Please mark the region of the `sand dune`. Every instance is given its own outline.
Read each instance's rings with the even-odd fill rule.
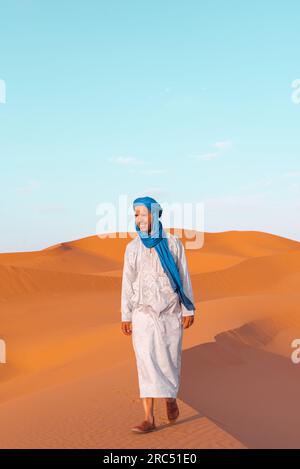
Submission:
[[[228,268],[207,273],[197,274],[193,275],[193,286],[195,286],[197,299],[203,298],[204,300],[227,297],[255,294],[260,294],[272,291],[277,294],[296,291],[296,286],[300,279],[300,251],[296,250],[283,253],[259,257],[254,257],[244,260],[237,264]]]
[[[181,419],[171,427],[167,424],[163,400],[156,400],[156,413],[159,431],[148,435],[134,435],[128,430],[144,416],[139,397],[134,355],[130,337],[122,335],[120,319],[120,291],[124,249],[130,239],[89,237],[63,243],[36,252],[0,254],[0,302],[1,338],[6,341],[7,363],[0,365],[0,448],[24,447],[117,448],[159,447],[212,448],[300,447],[300,439],[297,428],[300,415],[298,410],[300,365],[291,362],[291,341],[300,335],[299,292],[300,270],[300,243],[272,234],[255,231],[230,231],[218,233],[205,233],[203,248],[186,251],[192,279],[197,309],[194,326],[185,331],[180,397]]]
[[[72,245],[72,243],[61,243],[61,245],[42,250],[35,253],[28,253],[30,256],[19,255],[19,253],[13,254],[2,254],[0,258],[0,264],[18,267],[33,268],[41,270],[49,270],[62,272],[79,273],[91,273],[104,272],[108,270],[120,269],[120,262],[99,253],[87,251]]]

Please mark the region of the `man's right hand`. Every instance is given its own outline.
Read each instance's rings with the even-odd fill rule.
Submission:
[[[125,335],[131,335],[132,333],[132,322],[130,321],[123,321],[122,324],[122,330]]]

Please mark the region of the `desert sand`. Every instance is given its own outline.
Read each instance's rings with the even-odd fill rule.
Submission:
[[[120,294],[124,250],[131,237],[111,238],[94,236],[58,244],[39,251],[0,254],[0,338],[6,342],[6,363],[0,364],[0,448],[267,448],[300,448],[300,366],[291,361],[291,341],[300,336],[300,243],[277,235],[256,231],[228,231],[215,233],[205,233],[203,248],[186,251],[197,309],[193,326],[184,331],[181,384],[178,400],[181,413],[176,425],[167,424],[164,400],[155,400],[156,432],[142,435],[131,433],[130,428],[143,420],[142,404],[139,394],[135,360],[131,339],[121,332]]]

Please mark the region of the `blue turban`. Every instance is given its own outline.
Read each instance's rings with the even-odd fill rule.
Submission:
[[[188,310],[195,310],[195,306],[188,297],[184,293],[179,272],[175,261],[169,248],[167,236],[159,219],[163,210],[159,203],[153,198],[147,196],[145,197],[140,197],[135,199],[133,203],[133,209],[137,206],[142,205],[146,206],[148,210],[152,215],[151,234],[147,233],[140,230],[139,226],[135,223],[136,230],[138,233],[143,244],[148,248],[154,247],[160,259],[164,271],[167,275],[173,289],[179,296],[180,300]]]

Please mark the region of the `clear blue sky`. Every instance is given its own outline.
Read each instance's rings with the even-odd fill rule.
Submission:
[[[6,87],[5,102],[0,103],[0,180],[1,252],[37,250],[59,242],[96,234],[97,205],[106,201],[117,205],[119,194],[127,194],[129,202],[140,195],[152,195],[162,204],[176,202],[204,202],[205,231],[244,230],[261,230],[300,240],[299,214],[300,210],[300,105],[292,101],[292,82],[300,77],[299,45],[300,41],[300,1],[250,1],[152,0],[66,1],[9,0],[1,2],[0,21],[0,78]]]

